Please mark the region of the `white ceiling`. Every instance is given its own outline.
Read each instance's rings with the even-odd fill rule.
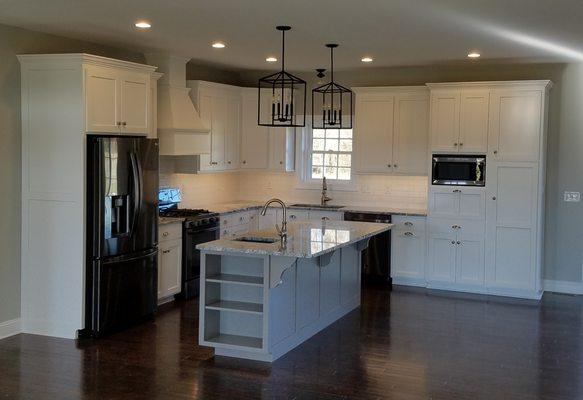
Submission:
[[[471,50],[479,50],[484,56],[477,62],[500,61],[583,61],[583,1],[575,0],[273,0],[0,0],[0,23],[142,51],[159,50],[191,57],[196,61],[237,69],[275,69],[275,65],[264,62],[267,55],[275,55],[279,58],[281,37],[274,27],[279,24],[291,25],[293,29],[287,36],[286,66],[293,70],[311,70],[318,67],[328,67],[328,54],[324,43],[337,41],[341,46],[336,52],[336,68],[341,69],[364,67],[359,58],[367,54],[374,57],[373,66],[424,65],[435,63],[468,62],[465,55]],[[132,23],[141,18],[151,21],[153,27],[148,31],[135,30]],[[227,48],[220,50],[212,49],[210,43],[217,40],[225,41]]]

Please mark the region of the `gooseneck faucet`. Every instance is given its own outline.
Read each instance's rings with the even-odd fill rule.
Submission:
[[[287,208],[285,203],[281,200],[277,198],[272,198],[266,202],[261,211],[261,216],[265,216],[268,206],[272,203],[277,203],[281,205],[283,210],[283,214],[281,228],[276,223],[276,228],[277,232],[280,237],[282,244],[285,244],[287,240]]]
[[[323,177],[322,186],[321,204],[322,206],[326,205],[327,202],[332,200],[332,198],[328,197],[327,194],[327,182],[325,177]]]

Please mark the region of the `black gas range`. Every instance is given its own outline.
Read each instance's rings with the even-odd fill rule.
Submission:
[[[198,296],[200,291],[200,251],[196,250],[196,245],[218,239],[220,231],[220,221],[219,214],[202,209],[185,209],[178,206],[181,199],[181,194],[179,189],[160,189],[160,208],[159,213],[160,217],[183,218],[182,247],[182,285],[181,298],[190,299]],[[172,191],[172,197],[169,198],[167,191]]]

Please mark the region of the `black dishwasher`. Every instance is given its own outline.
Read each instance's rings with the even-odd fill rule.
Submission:
[[[385,287],[390,289],[392,285],[392,279],[390,275],[390,261],[391,231],[389,230],[375,236],[370,239],[368,248],[362,252],[362,281],[365,285]],[[353,212],[345,212],[344,217],[346,221],[389,223],[391,222],[391,215],[379,213]]]

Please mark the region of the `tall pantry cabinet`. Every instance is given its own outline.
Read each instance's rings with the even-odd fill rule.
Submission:
[[[428,260],[427,283],[432,287],[539,299],[542,294],[542,268],[546,135],[549,81],[513,81],[509,82],[488,82],[429,84],[431,93],[430,130],[430,146],[432,154],[449,154],[462,153],[486,156],[486,187],[457,187],[432,185],[430,169],[428,224]]]

